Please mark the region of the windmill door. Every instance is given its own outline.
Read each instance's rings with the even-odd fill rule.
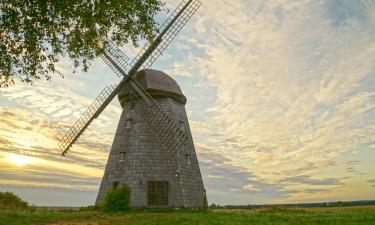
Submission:
[[[148,182],[148,206],[168,206],[168,182],[164,181],[150,181],[152,182]]]

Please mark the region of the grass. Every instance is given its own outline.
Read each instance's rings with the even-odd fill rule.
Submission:
[[[42,225],[46,224],[51,225],[114,225],[118,224],[125,225],[189,225],[233,225],[242,224],[265,225],[316,225],[328,224],[333,225],[362,225],[366,224],[375,225],[375,206],[360,207],[319,208],[280,209],[240,210],[230,210],[226,209],[220,210],[196,211],[175,210],[163,211],[132,211],[124,213],[106,213],[99,211],[92,210],[84,211],[58,211],[36,210],[31,211],[21,210],[0,210],[0,225],[19,225],[23,224],[34,225]]]

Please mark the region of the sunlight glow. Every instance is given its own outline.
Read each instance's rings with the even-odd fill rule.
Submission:
[[[36,160],[35,158],[23,155],[11,154],[10,154],[6,157],[8,161],[17,166],[23,166],[34,163]]]

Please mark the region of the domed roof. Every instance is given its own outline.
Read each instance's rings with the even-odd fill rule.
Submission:
[[[186,98],[183,94],[179,86],[175,80],[165,73],[160,71],[150,69],[146,69],[138,72],[135,76],[136,81],[144,87],[145,89],[152,97],[157,98],[171,97],[176,101],[185,104],[186,102]],[[121,105],[123,106],[127,99],[129,94],[129,87],[127,83],[120,91],[118,95],[119,100]]]

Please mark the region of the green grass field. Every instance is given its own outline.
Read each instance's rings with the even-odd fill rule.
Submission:
[[[356,225],[368,224],[375,225],[375,207],[351,207],[299,209],[271,209],[249,210],[219,210],[197,211],[161,211],[157,212],[147,211],[137,211],[122,213],[104,213],[100,211],[55,211],[37,210],[33,211],[11,210],[0,210],[0,225],[23,225],[28,224],[42,225],[46,224],[55,225],[98,225],[105,224],[114,225],[119,224],[144,225],[174,225],[178,224],[185,225],[224,225],[245,224],[264,225],[268,224],[279,225],[305,225],[314,224],[319,225],[323,224],[338,225],[345,225],[349,224]]]

